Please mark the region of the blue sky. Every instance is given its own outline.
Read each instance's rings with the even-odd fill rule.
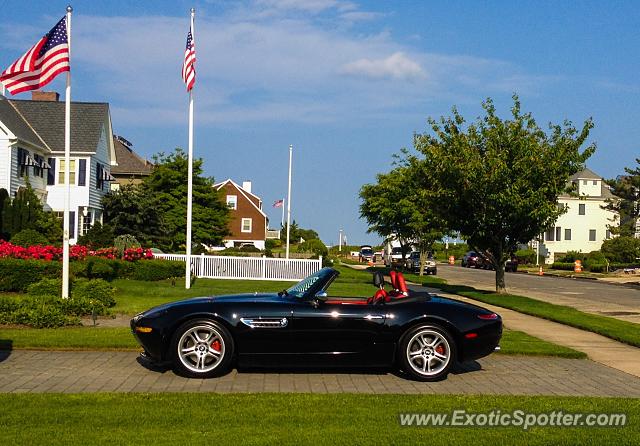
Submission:
[[[519,93],[524,109],[532,112],[541,125],[568,119],[577,124],[592,116],[596,125],[590,137],[599,147],[587,166],[608,179],[622,173],[624,167],[634,165],[640,138],[640,56],[640,15],[636,2],[511,2],[286,0],[125,2],[120,0],[73,2],[73,100],[110,102],[114,131],[133,142],[135,150],[145,156],[187,145],[187,96],[179,75],[189,21],[188,8],[196,7],[197,77],[195,95],[195,155],[205,159],[205,173],[218,179],[252,180],[254,192],[261,196],[274,226],[280,223],[280,210],[271,208],[271,203],[286,194],[289,143],[294,145],[292,213],[301,226],[315,228],[327,244],[337,243],[338,229],[343,227],[350,243],[376,242],[380,238],[366,233],[366,222],[359,220],[359,187],[391,168],[392,154],[411,145],[414,132],[425,132],[427,117],[448,114],[454,104],[469,120],[479,115],[481,100],[491,96],[502,113],[507,114],[513,92]],[[63,16],[67,2],[0,0],[0,10],[5,11],[0,29],[0,66],[8,66]],[[50,85],[50,89],[64,92],[62,76]]]

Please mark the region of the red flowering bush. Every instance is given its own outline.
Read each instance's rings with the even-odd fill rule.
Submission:
[[[130,248],[125,250],[123,254],[123,259],[129,261],[135,261],[145,259],[153,259],[153,253],[149,248],[145,249],[140,247],[138,248]]]
[[[62,248],[49,245],[44,246],[40,245],[34,245],[25,248],[0,239],[0,258],[33,259],[50,261],[62,259]],[[70,246],[70,260],[82,260],[89,255],[111,259],[117,259],[117,248],[104,248],[93,251],[89,251],[86,246],[78,245]],[[129,261],[134,261],[146,259],[152,259],[153,255],[150,249],[136,248],[131,248],[124,251],[123,259]]]

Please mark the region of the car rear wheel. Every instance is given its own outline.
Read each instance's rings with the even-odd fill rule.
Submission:
[[[174,369],[179,375],[198,378],[207,378],[222,375],[230,368],[234,349],[233,339],[227,329],[215,321],[204,319],[199,319],[186,322],[176,330],[172,340],[171,349]]]
[[[398,354],[398,359],[402,369],[415,379],[423,381],[435,381],[445,378],[454,364],[456,356],[456,346],[450,334],[444,329],[437,325],[422,325],[411,329],[402,337]]]

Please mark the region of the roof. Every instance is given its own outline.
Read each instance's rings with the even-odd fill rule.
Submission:
[[[115,154],[115,161],[117,164],[111,166],[111,174],[116,175],[132,174],[145,175],[150,175],[153,165],[149,162],[138,155],[128,145],[124,143],[114,135],[113,139]]]
[[[21,115],[9,100],[6,100],[5,96],[0,96],[0,120],[18,139],[38,146],[42,145],[46,147],[46,145],[42,139],[37,135],[29,124]]]
[[[578,172],[570,177],[570,180],[586,179],[589,180],[589,179],[594,180],[602,180],[602,178],[591,170],[585,167],[584,169],[579,172]]]
[[[240,186],[231,179],[228,179],[224,181],[213,185],[216,190],[220,190],[223,186],[229,183],[233,185],[237,189],[241,192],[250,203],[266,218],[268,218],[264,211],[257,206],[249,197],[248,194],[256,198],[261,202],[262,200],[256,195],[246,191]]]
[[[12,100],[8,100],[48,146],[53,151],[63,152],[65,141],[64,129],[65,119],[65,103],[56,101]],[[92,153],[96,151],[105,121],[109,115],[109,105],[104,103],[71,102],[71,152],[77,152]]]

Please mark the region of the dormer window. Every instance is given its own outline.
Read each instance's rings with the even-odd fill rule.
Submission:
[[[598,181],[597,180],[593,180],[593,186],[597,186],[598,185]]]

